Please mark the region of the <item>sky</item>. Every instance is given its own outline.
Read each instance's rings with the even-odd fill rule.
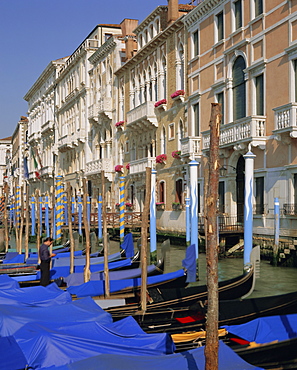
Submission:
[[[167,0],[37,0],[0,0],[0,109],[1,113],[0,124],[0,138],[5,138],[12,135],[21,116],[27,116],[28,105],[24,97],[50,62],[57,59],[70,55],[88,35],[96,25],[101,23],[120,24],[124,18],[138,19],[141,23],[158,5],[167,5]],[[185,1],[179,0],[179,4],[187,4],[189,0]]]

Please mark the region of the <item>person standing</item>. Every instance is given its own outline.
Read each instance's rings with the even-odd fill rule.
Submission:
[[[57,255],[54,253],[50,254],[49,249],[48,249],[51,245],[53,243],[53,239],[51,237],[47,237],[42,244],[39,249],[40,265],[41,274],[40,283],[41,286],[45,286],[49,285],[50,281],[50,266],[51,258]]]

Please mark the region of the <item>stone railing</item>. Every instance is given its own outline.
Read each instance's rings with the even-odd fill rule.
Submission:
[[[130,125],[139,121],[144,121],[144,120],[148,121],[153,125],[156,127],[158,126],[158,122],[155,114],[155,110],[154,106],[155,102],[148,101],[131,110],[127,113],[127,125]]]
[[[265,145],[266,127],[266,116],[249,116],[234,122],[225,125],[221,125],[220,130],[220,141],[219,143],[220,147],[225,147],[246,142],[247,143],[252,142],[254,146],[261,145]],[[210,143],[210,132],[209,130],[202,133],[203,141],[203,149],[209,149]]]
[[[86,163],[86,168],[85,172],[86,176],[91,175],[98,174],[102,171],[108,172],[112,172],[113,171],[112,164],[112,159],[110,158],[105,158],[103,159],[99,159]]]
[[[296,138],[297,136],[297,125],[296,121],[297,111],[297,103],[291,103],[272,109],[274,110],[275,118],[275,127],[273,132],[276,134],[280,134],[285,132],[289,132],[291,137]]]
[[[41,133],[44,134],[44,133],[53,131],[54,127],[54,124],[53,120],[50,120],[46,121],[43,125],[42,123],[41,129]]]
[[[201,137],[186,137],[181,139],[180,138],[181,146],[181,156],[187,156],[191,157],[196,158],[201,156]]]
[[[148,167],[152,168],[154,166],[155,162],[155,157],[145,157],[147,158],[137,159],[139,160],[130,161],[129,174],[131,175],[136,174],[141,172],[145,172],[147,166]]]

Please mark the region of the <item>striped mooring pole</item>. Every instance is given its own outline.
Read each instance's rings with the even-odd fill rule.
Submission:
[[[120,179],[120,243],[122,244],[124,240],[124,229],[125,231],[124,223],[125,219],[124,208],[124,189],[125,177],[121,176]]]
[[[35,200],[34,196],[32,196],[31,201],[31,236],[34,236],[35,234],[35,222],[36,224],[35,217]]]
[[[20,228],[20,216],[21,212],[20,195],[20,187],[18,184],[16,187],[16,220],[15,224],[16,228]]]
[[[45,223],[46,233],[46,237],[49,237],[50,236],[49,219],[49,205],[48,196],[46,196],[45,199]]]
[[[63,212],[63,194],[62,177],[63,176],[59,175],[57,176],[56,177],[56,206],[57,204],[56,211],[56,238],[57,240],[61,239],[62,235]]]

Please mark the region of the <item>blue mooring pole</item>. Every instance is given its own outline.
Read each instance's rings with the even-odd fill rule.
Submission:
[[[249,269],[251,262],[250,257],[253,246],[253,205],[252,201],[253,193],[254,169],[254,159],[256,156],[250,151],[243,156],[245,160],[245,184],[244,207],[244,269]]]
[[[102,230],[102,196],[103,195],[99,194],[98,199],[98,238],[101,243],[103,237]]]
[[[186,245],[189,246],[191,242],[191,232],[190,215],[190,198],[186,198],[185,200],[186,206]]]
[[[157,172],[154,168],[151,171],[151,188],[150,209],[150,251],[151,253],[155,251],[156,251],[157,247],[156,228],[156,197],[155,195],[156,191],[155,187],[156,183],[156,176]]]
[[[198,182],[197,184],[198,178],[198,162],[194,160],[193,160],[189,163],[190,169],[190,195],[191,203],[190,201],[191,209],[191,238],[190,245],[195,244],[196,256],[197,260],[199,255],[198,248]]]

